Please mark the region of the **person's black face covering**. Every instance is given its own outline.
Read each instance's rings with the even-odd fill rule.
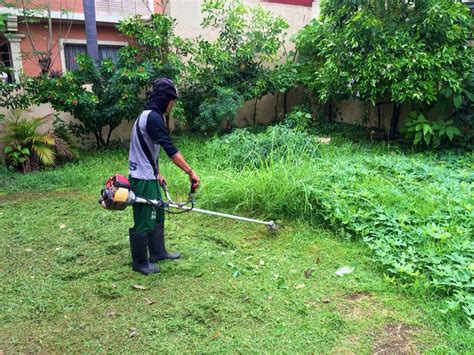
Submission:
[[[178,97],[176,88],[174,84],[170,79],[164,78],[156,79],[153,85],[153,89],[147,92],[147,98],[145,106],[145,110],[154,110],[161,114],[164,114],[170,102]]]

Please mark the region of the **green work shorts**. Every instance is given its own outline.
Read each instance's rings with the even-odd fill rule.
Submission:
[[[139,233],[147,233],[155,229],[156,223],[163,223],[165,219],[165,210],[162,208],[157,208],[153,206],[145,204],[137,204],[132,204],[133,210],[134,225],[133,230]],[[163,198],[162,197],[159,184],[157,180],[143,180],[132,178],[130,178],[131,189],[135,194],[136,196],[155,200]]]

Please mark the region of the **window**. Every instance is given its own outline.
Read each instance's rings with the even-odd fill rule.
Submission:
[[[64,46],[64,51],[66,70],[70,71],[77,69],[77,64],[75,59],[77,55],[83,54],[87,54],[87,48],[86,44],[72,44],[66,43]],[[101,62],[105,59],[110,59],[115,62],[118,58],[118,51],[124,46],[116,45],[103,45],[99,44],[99,58]]]
[[[1,69],[3,66],[8,68],[12,68],[11,57],[10,49],[8,43],[4,43],[3,45],[0,45],[0,80],[4,80],[3,75],[4,74]],[[13,82],[13,78],[11,74],[8,74],[5,79],[9,82]]]
[[[118,61],[118,55],[119,49],[123,47],[122,46],[104,45],[99,45],[99,57],[100,61],[101,61],[105,59],[110,59],[114,62]]]
[[[97,14],[106,15],[118,16],[123,15],[132,15],[136,14],[145,15],[150,15],[150,10],[153,10],[153,2],[148,0],[96,0],[96,8]]]

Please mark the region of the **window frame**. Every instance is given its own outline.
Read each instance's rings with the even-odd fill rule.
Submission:
[[[65,52],[64,48],[66,44],[79,45],[86,45],[87,43],[85,39],[59,39],[60,56],[62,72],[67,72]],[[128,45],[129,43],[125,41],[105,41],[99,40],[98,43],[99,46],[119,46],[123,47]]]

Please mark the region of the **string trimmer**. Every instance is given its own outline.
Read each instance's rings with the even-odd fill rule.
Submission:
[[[239,220],[247,222],[256,223],[266,225],[269,231],[275,231],[279,228],[274,221],[265,221],[218,212],[195,208],[195,201],[193,196],[195,191],[192,186],[186,202],[176,202],[172,200],[168,187],[166,183],[160,184],[165,194],[167,200],[152,200],[138,196],[132,191],[128,179],[124,176],[117,174],[106,180],[105,188],[101,190],[101,196],[99,200],[100,205],[106,209],[111,210],[122,210],[131,205],[137,203],[152,205],[158,208],[163,208],[167,213],[176,214],[190,212],[192,211],[200,213]]]

